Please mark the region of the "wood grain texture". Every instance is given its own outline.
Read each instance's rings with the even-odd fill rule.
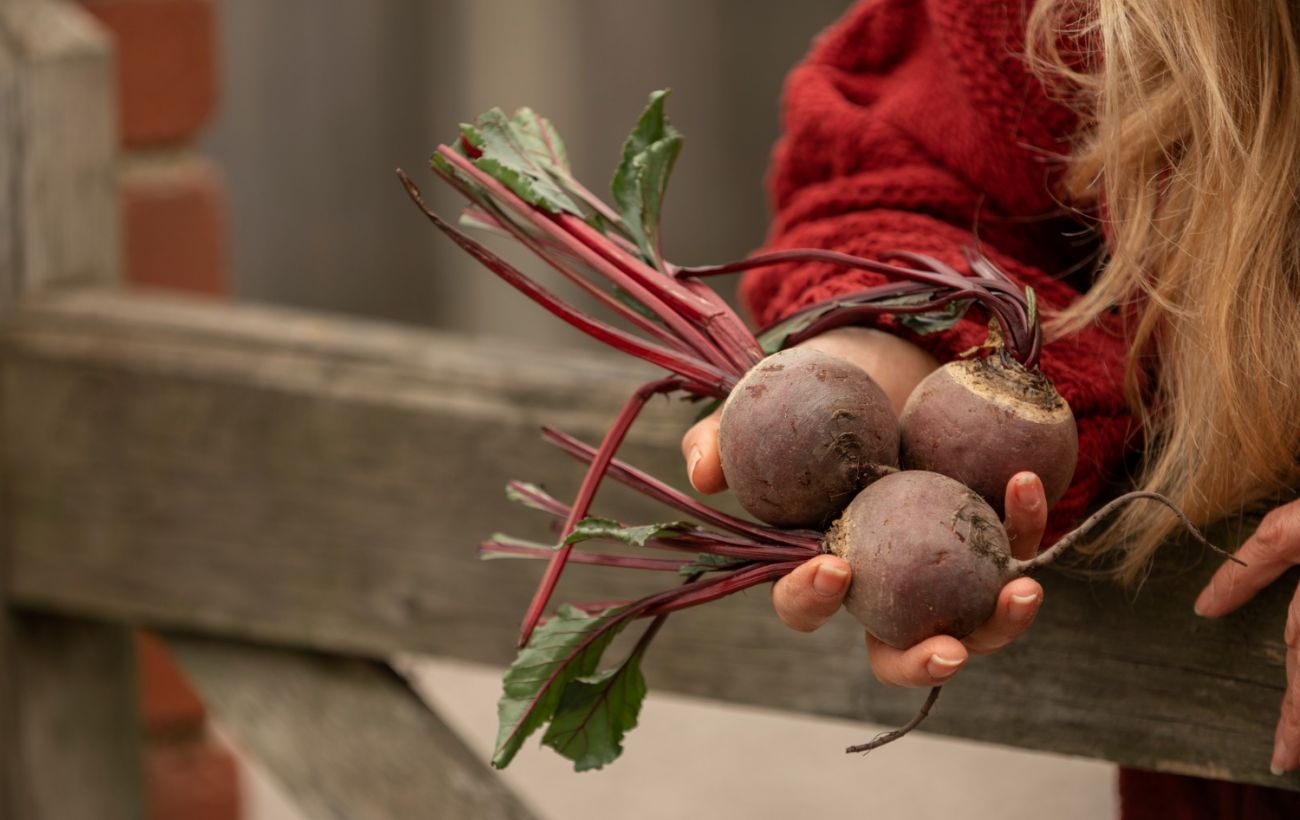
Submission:
[[[141,728],[136,693],[134,641],[127,627],[38,614],[13,615],[12,659],[17,681],[16,782],[6,816],[26,820],[142,820],[144,813],[142,793]]]
[[[110,42],[78,5],[44,0],[0,0],[0,314],[7,314],[21,298],[41,289],[70,283],[111,281],[117,268],[114,93]],[[10,544],[7,531],[0,542],[0,817],[26,820],[94,818],[122,819],[143,817],[133,648],[126,628],[23,613],[12,610]],[[7,468],[2,476],[6,492],[24,477]]]
[[[579,472],[536,440],[535,427],[544,420],[594,439],[637,378],[624,361],[606,357],[574,357],[264,308],[218,308],[152,298],[71,293],[20,313],[2,335],[5,464],[30,478],[13,490],[14,592],[20,603],[379,657],[400,649],[504,664],[540,566],[526,562],[478,562],[473,545],[491,530],[543,536],[544,522],[503,502],[499,487],[510,477],[547,481],[562,495],[572,492]],[[1177,549],[1138,594],[1054,572],[1046,573],[1047,603],[1032,633],[1009,650],[974,662],[946,692],[926,728],[932,731],[1143,766],[1296,788],[1298,777],[1272,778],[1267,771],[1273,727],[1283,689],[1283,619],[1294,572],[1236,615],[1208,623],[1190,613],[1195,591],[1218,561]],[[841,617],[812,636],[789,633],[771,614],[765,590],[672,617],[647,661],[651,687],[811,713],[901,723],[920,704],[922,693],[886,689],[871,681],[858,627]],[[670,479],[682,473],[675,442],[691,409],[663,404],[624,451],[628,459]],[[608,600],[669,582],[576,566],[561,585],[562,600]],[[663,520],[674,515],[611,493],[597,507],[632,520]],[[1241,534],[1221,531],[1217,537],[1231,545]]]
[[[12,281],[23,295],[57,286],[115,281],[120,268],[116,173],[117,127],[112,47],[109,37],[85,11],[73,3],[50,0],[8,0],[0,5],[0,41],[5,41],[16,62],[8,82],[0,81],[0,106],[13,116],[0,122],[0,181],[7,175],[12,209],[3,214],[9,228],[0,230],[0,255],[7,250],[16,261],[17,278]],[[3,100],[5,84],[10,86],[8,104]]]
[[[282,784],[306,817],[397,819],[430,817],[471,818],[478,820],[528,820],[534,816],[434,713],[427,708],[392,670],[380,662],[170,635],[167,644],[239,748],[250,754]]]

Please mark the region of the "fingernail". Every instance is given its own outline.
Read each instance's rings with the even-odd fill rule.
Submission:
[[[948,678],[955,674],[963,664],[964,660],[958,660],[946,658],[936,653],[932,654],[927,664],[927,671],[932,678],[936,680],[940,680]]]
[[[1011,599],[1012,603],[1011,612],[1011,616],[1017,620],[1024,620],[1032,616],[1034,612],[1033,605],[1039,601],[1040,597],[1038,593],[1033,593],[1025,595],[1012,595]]]
[[[1209,590],[1207,589],[1199,595],[1193,607],[1195,614],[1202,617],[1206,617],[1209,610]]]
[[[694,488],[699,489],[695,476],[696,468],[702,458],[702,453],[698,446],[692,446],[689,453],[687,468],[689,480]]]
[[[1033,491],[1036,479],[1027,476],[1017,479],[1017,494],[1020,501],[1028,511],[1037,511],[1040,502],[1038,494]]]
[[[841,595],[846,585],[849,575],[847,571],[838,565],[827,563],[819,565],[814,575],[812,582],[813,589],[820,595],[824,597],[831,597]]]
[[[1284,767],[1289,754],[1288,744],[1282,739],[1278,739],[1275,745],[1273,757],[1270,767],[1270,771],[1273,775],[1278,776],[1284,774],[1286,770]]]

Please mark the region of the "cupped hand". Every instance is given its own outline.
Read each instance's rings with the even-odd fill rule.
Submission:
[[[1044,598],[1042,586],[1032,578],[1022,577],[1008,582],[1001,590],[994,613],[988,621],[962,640],[946,635],[935,636],[904,650],[891,647],[866,633],[867,648],[874,675],[886,685],[928,687],[948,682],[966,663],[972,654],[986,654],[1000,649],[1025,632],[1032,623]],[[773,586],[773,602],[779,618],[790,627],[800,631],[813,631],[839,610],[850,580],[850,570],[846,562],[828,554],[810,560]],[[1015,558],[1031,558],[1036,552],[1045,528],[1047,507],[1041,481],[1033,473],[1023,472],[1013,476],[1006,489],[1006,526]]]
[[[1217,617],[1228,614],[1248,601],[1293,565],[1300,564],[1300,500],[1276,508],[1265,516],[1252,536],[1235,553],[1247,566],[1225,562],[1202,591],[1194,605],[1196,613],[1206,617]],[[1284,632],[1286,688],[1275,733],[1271,770],[1275,775],[1300,768],[1300,587],[1290,601]]]
[[[882,387],[896,414],[900,414],[908,397],[917,384],[939,366],[937,360],[928,352],[901,338],[879,330],[859,327],[846,327],[828,331],[798,345],[842,358],[863,369]],[[710,494],[726,489],[718,445],[721,412],[715,412],[694,425],[683,437],[682,450],[691,484],[700,492]]]
[[[867,634],[867,647],[873,671],[883,683],[899,686],[933,686],[947,681],[964,666],[971,654],[985,654],[1003,647],[1024,632],[1033,621],[1043,600],[1042,586],[1029,577],[1013,579],[1001,591],[995,612],[989,621],[963,640],[939,635],[905,650],[895,649]],[[898,337],[866,328],[842,328],[813,338],[803,344],[850,361],[867,371],[883,388],[897,414],[912,391],[939,364],[929,353]],[[810,560],[773,586],[773,602],[780,620],[798,631],[813,631],[839,610],[851,579],[848,563],[827,554]],[[1032,472],[1014,475],[1006,488],[1005,523],[1016,558],[1030,558],[1036,553],[1045,527],[1047,506],[1041,481]],[[716,412],[696,423],[683,437],[682,450],[691,484],[701,493],[712,494],[726,489],[718,448],[720,413]]]

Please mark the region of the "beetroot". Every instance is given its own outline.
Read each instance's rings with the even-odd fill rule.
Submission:
[[[585,635],[579,649],[598,645],[633,618],[656,618],[646,635],[651,636],[668,613],[702,604],[784,576],[817,554],[832,552],[850,563],[854,575],[844,605],[875,637],[898,648],[906,648],[939,634],[964,637],[990,618],[1006,582],[1054,562],[1119,506],[1145,498],[1168,506],[1198,541],[1218,552],[1167,498],[1150,492],[1131,492],[1104,505],[1077,528],[1036,557],[1023,561],[1012,556],[1007,535],[993,508],[968,488],[947,476],[923,471],[902,471],[886,475],[863,489],[821,539],[808,532],[765,527],[724,514],[615,459],[608,464],[608,476],[703,522],[700,526],[679,522],[632,528],[599,518],[586,521],[578,530],[580,540],[617,540],[652,549],[696,554],[694,558],[646,559],[613,553],[581,555],[584,563],[647,570],[676,570],[690,581],[639,599],[588,605],[593,614],[581,622],[575,614],[556,625],[556,636]],[[939,687],[933,689],[917,716],[906,725],[847,751],[866,752],[899,738],[921,722],[937,699]],[[483,544],[485,554],[546,558],[552,550],[499,539]],[[555,516],[566,516],[571,509],[527,485],[514,485],[516,497]],[[589,465],[599,456],[599,451],[555,430],[545,430],[546,438]],[[558,677],[546,678],[520,715],[531,715]],[[534,675],[537,659],[526,650],[517,659],[520,674]],[[586,667],[573,668],[581,654],[570,654],[559,665],[572,674],[587,674]],[[640,642],[619,673],[638,663],[645,644]]]
[[[724,474],[739,503],[751,514],[773,526],[824,528],[865,485],[899,466],[899,428],[885,392],[863,370],[844,360],[809,348],[793,348],[770,356],[750,370],[733,389],[722,411],[719,445]]]
[[[412,180],[398,171],[409,196],[440,231],[507,283],[582,333],[667,371],[633,391],[596,448],[549,430],[546,437],[589,465],[570,505],[530,485],[512,484],[513,497],[557,517],[557,539],[541,545],[498,536],[483,545],[484,555],[542,558],[548,565],[521,623],[519,656],[506,675],[494,765],[505,766],[531,733],[547,725],[542,741],[584,768],[598,767],[616,758],[645,691],[640,659],[668,615],[779,578],[829,549],[842,553],[856,566],[850,606],[883,639],[903,645],[942,632],[964,634],[988,617],[1006,580],[1048,562],[1069,545],[1070,536],[1032,562],[1011,559],[997,513],[951,479],[927,473],[890,473],[898,458],[899,430],[882,392],[858,369],[807,351],[764,357],[835,327],[872,322],[883,314],[920,335],[950,328],[975,304],[988,316],[993,354],[984,364],[1022,367],[1035,380],[1042,339],[1032,291],[1019,287],[972,248],[966,251],[969,276],[934,258],[900,251],[872,260],[818,248],[788,249],[716,266],[680,267],[664,259],[660,232],[662,203],[682,139],[664,115],[665,92],[657,92],[625,143],[609,204],[575,180],[562,144],[549,122],[525,108],[510,116],[495,109],[463,127],[453,144],[439,146],[430,161],[435,174],[470,200],[463,221],[514,238],[617,320],[601,321],[548,289],[427,208]],[[863,483],[884,474],[861,493],[825,540],[819,532],[767,526],[721,513],[616,460],[615,453],[643,407],[657,395],[679,393],[691,400],[727,400],[721,436],[725,474],[756,515],[784,527],[821,527]],[[814,263],[883,274],[887,283],[809,306],[756,335],[702,277],[790,263]],[[568,604],[546,620],[542,616],[569,559],[582,564],[677,573],[684,581],[639,599]],[[1030,458],[1044,452],[1060,467],[1074,457],[1042,445],[1006,443],[963,421],[960,435],[917,408],[911,426],[916,437],[929,427],[943,444],[929,451],[919,438],[908,445],[914,463],[926,458],[947,472],[965,468],[943,465],[938,450],[970,450],[977,435],[999,471],[1027,468],[1050,473]],[[587,514],[605,476],[625,482],[699,521],[631,527]],[[642,618],[651,620],[619,666],[600,671],[601,656],[621,630]],[[578,544],[611,540],[671,554],[656,558],[574,549]],[[997,429],[1020,429],[995,411],[1006,402],[988,392],[985,403]],[[963,408],[978,391],[952,378],[966,392],[962,400],[934,399],[940,404]],[[856,750],[886,743],[920,721],[937,695],[935,690],[917,719],[899,731]],[[985,491],[998,505],[1005,478],[993,477]],[[1052,495],[1059,479],[1044,474]],[[787,501],[798,511],[777,511]],[[1040,399],[1045,413],[1055,400]]]
[[[1030,371],[1011,358],[994,355],[985,358],[957,360],[938,369],[913,390],[900,416],[902,463],[907,469],[933,471],[956,479],[982,496],[998,514],[1002,514],[1007,483],[1018,471],[1031,471],[1041,477],[1049,507],[1058,501],[1069,486],[1076,466],[1078,442],[1076,425],[1069,406],[1041,371]]]
[[[878,639],[897,648],[904,649],[940,633],[962,638],[991,617],[1001,587],[1016,574],[1008,538],[995,512],[982,498],[957,481],[932,472],[908,471],[885,476],[858,495],[828,531],[825,544],[830,552],[846,560],[853,569],[853,582],[843,605]]]

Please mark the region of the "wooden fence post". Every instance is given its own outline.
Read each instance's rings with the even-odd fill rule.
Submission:
[[[113,282],[117,276],[119,253],[114,168],[116,144],[111,43],[77,5],[51,0],[0,0],[0,313],[10,309],[25,296],[62,285]],[[133,643],[127,627],[16,611],[5,600],[10,583],[7,532],[0,531],[0,817],[15,820],[124,820],[143,817]],[[4,475],[5,483],[22,481],[22,475]]]

